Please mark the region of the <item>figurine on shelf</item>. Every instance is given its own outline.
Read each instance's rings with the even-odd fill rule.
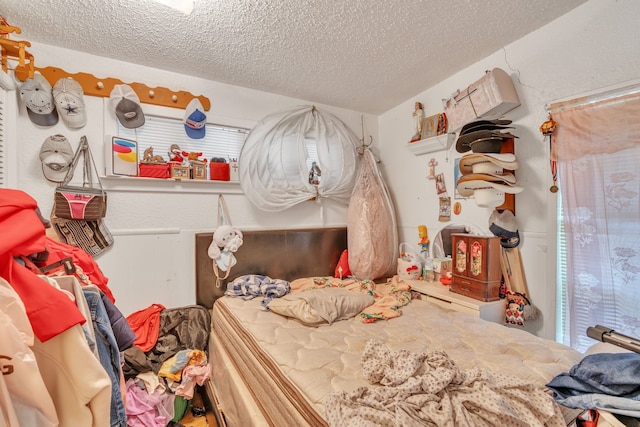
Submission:
[[[184,160],[184,158],[181,154],[181,152],[180,147],[176,144],[172,144],[170,147],[168,154],[169,158],[170,161],[173,162],[182,164]]]
[[[164,158],[162,156],[153,154],[153,147],[151,146],[145,150],[143,156],[142,163],[151,164],[164,164],[165,162]]]
[[[422,129],[422,123],[424,119],[423,105],[419,102],[415,102],[415,109],[413,113],[414,127],[415,133],[411,139],[411,143],[417,141],[421,139]]]
[[[190,152],[182,151],[181,154],[186,158],[188,162],[198,162],[203,163],[207,162],[207,159],[200,159],[199,157],[203,155],[203,153],[201,152]]]
[[[418,228],[418,232],[420,240],[419,242],[421,255],[426,256],[428,256],[429,250],[429,244],[428,231],[426,226],[424,225],[419,225]]]
[[[309,183],[315,185],[319,185],[321,175],[321,171],[319,167],[315,161],[313,161],[309,173]]]

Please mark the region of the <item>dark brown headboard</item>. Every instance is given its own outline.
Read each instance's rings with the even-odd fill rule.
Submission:
[[[343,250],[347,248],[347,231],[345,226],[336,228],[327,228],[275,230],[243,231],[243,244],[235,254],[238,263],[231,269],[230,277],[221,283],[220,288],[216,288],[212,262],[207,253],[208,248],[212,241],[212,233],[196,233],[196,303],[210,309],[217,298],[221,297],[226,289],[226,283],[241,275],[254,274],[266,275],[274,279],[292,280],[303,277],[324,276],[333,275],[336,265]]]

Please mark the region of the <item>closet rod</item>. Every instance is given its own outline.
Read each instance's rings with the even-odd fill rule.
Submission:
[[[636,84],[629,85],[615,89],[608,90],[598,93],[590,95],[579,97],[565,101],[558,101],[546,105],[545,108],[548,111],[554,110],[559,111],[569,108],[574,108],[598,102],[638,93],[640,93],[640,84],[636,83]]]

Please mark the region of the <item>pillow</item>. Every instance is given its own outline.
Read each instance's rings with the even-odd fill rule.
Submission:
[[[325,323],[331,324],[335,321],[354,317],[375,301],[371,295],[358,293],[340,288],[322,288],[290,293],[280,298],[276,298],[268,304],[268,308],[275,313],[298,320],[305,325],[316,326]]]

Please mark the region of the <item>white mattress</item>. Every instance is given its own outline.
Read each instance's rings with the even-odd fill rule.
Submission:
[[[212,378],[221,406],[231,425],[325,425],[324,396],[337,391],[348,391],[372,386],[362,378],[360,360],[367,341],[372,338],[381,339],[391,351],[404,349],[414,352],[442,350],[462,369],[479,368],[506,372],[543,386],[556,375],[567,370],[582,358],[580,353],[555,342],[539,338],[524,331],[481,320],[469,314],[451,311],[425,301],[415,300],[402,309],[402,317],[365,325],[355,318],[317,327],[307,327],[297,321],[260,309],[260,298],[247,301],[238,298],[224,297],[217,300],[212,313],[212,342],[210,350],[213,369]]]

